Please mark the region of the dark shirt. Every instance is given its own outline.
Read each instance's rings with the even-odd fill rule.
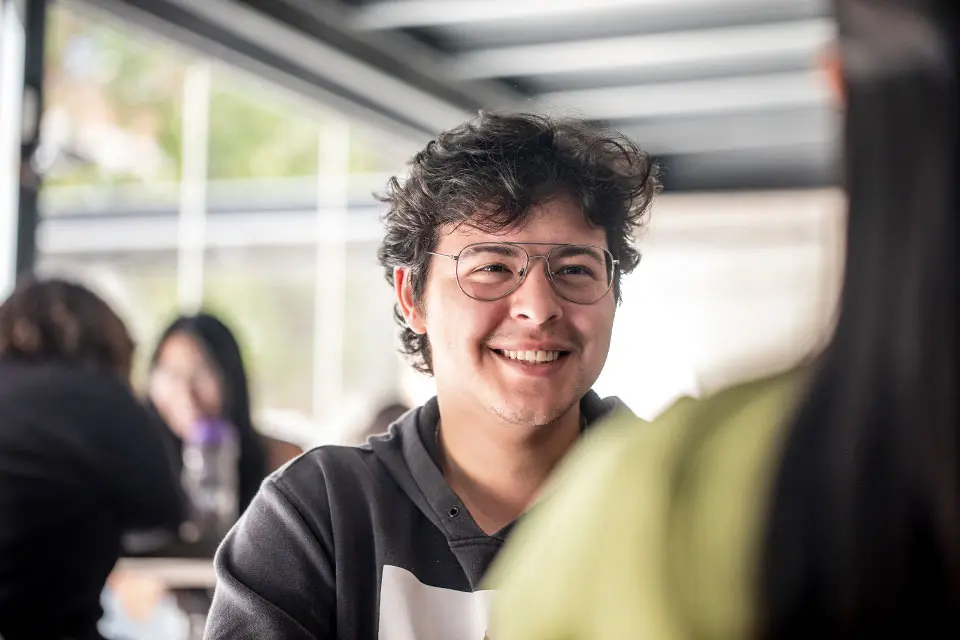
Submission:
[[[373,437],[362,447],[325,446],[310,451],[268,478],[244,515],[222,544],[215,561],[218,582],[207,628],[207,640],[254,638],[261,640],[373,640],[386,637],[427,639],[484,638],[488,594],[480,586],[485,573],[502,546],[512,525],[493,535],[485,534],[447,483],[439,467],[436,433],[440,413],[435,399],[401,417],[385,435]],[[622,405],[614,399],[602,400],[592,391],[581,400],[581,414],[588,426]]]
[[[6,640],[97,639],[96,625],[101,615],[100,594],[119,555],[121,535],[126,530],[177,526],[183,513],[183,498],[158,426],[123,383],[109,376],[56,364],[0,362],[0,635]]]

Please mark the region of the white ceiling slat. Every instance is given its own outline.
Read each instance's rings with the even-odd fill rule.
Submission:
[[[571,73],[618,69],[642,70],[678,66],[708,66],[728,62],[747,62],[777,57],[813,56],[834,38],[835,27],[827,18],[802,21],[589,40],[585,41],[542,44],[476,50],[453,56],[450,65],[452,75],[460,79],[531,76],[543,74]]]
[[[430,0],[395,0],[384,2],[374,2],[357,11],[354,27],[360,30],[383,30],[452,24],[537,18],[546,15],[588,15],[603,11],[612,11],[642,7],[661,8],[669,5],[675,0]],[[722,5],[723,0],[687,0],[697,4],[717,6]]]
[[[752,110],[819,107],[827,104],[827,90],[816,72],[804,72],[773,74],[679,82],[674,82],[548,93],[539,97],[539,107],[550,113],[581,115],[603,120],[621,120],[689,115],[705,115]]]
[[[838,126],[835,113],[827,108],[796,110],[759,112],[701,118],[684,117],[617,123],[619,128],[648,152],[661,155],[731,152],[797,147],[815,144],[830,149],[835,142]]]

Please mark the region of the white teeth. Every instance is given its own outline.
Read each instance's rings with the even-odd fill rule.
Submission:
[[[545,363],[554,361],[560,356],[560,352],[556,351],[513,351],[503,350],[503,354],[506,358],[534,363]]]

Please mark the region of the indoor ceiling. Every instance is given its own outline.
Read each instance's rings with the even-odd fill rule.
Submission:
[[[833,182],[835,119],[817,69],[817,59],[834,38],[828,2],[819,0],[85,0],[269,79],[420,146],[438,131],[462,121],[481,109],[531,110],[584,116],[621,129],[662,161],[668,190],[767,188],[819,186]]]

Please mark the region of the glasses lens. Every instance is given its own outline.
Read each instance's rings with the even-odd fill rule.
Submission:
[[[470,245],[461,252],[457,261],[457,276],[459,284],[466,295],[478,300],[494,300],[509,294],[517,285],[527,262],[527,255],[520,247],[495,243]]]
[[[585,245],[567,245],[554,248],[550,253],[548,259],[548,269],[559,294],[574,303],[589,304],[595,302],[605,295],[612,283],[614,271],[613,256],[607,251],[597,247]]]

